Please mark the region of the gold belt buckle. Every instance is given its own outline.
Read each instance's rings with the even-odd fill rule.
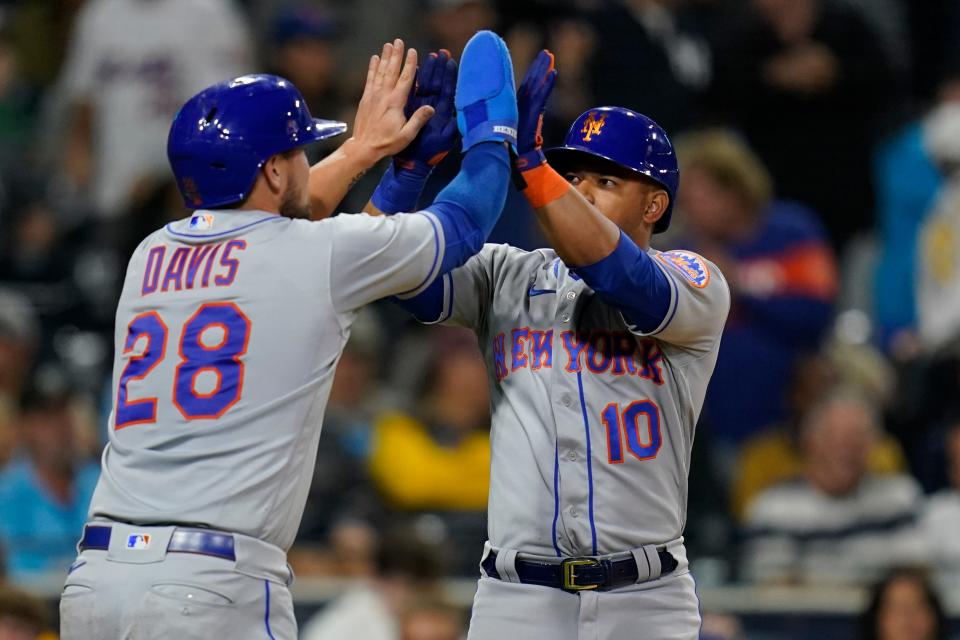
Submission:
[[[563,589],[572,591],[589,590],[597,589],[600,585],[599,584],[585,585],[580,585],[576,584],[577,575],[575,571],[576,567],[585,566],[598,567],[602,566],[600,561],[594,558],[568,558],[561,561]]]

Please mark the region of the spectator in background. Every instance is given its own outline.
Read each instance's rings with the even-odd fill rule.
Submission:
[[[747,541],[744,552],[746,578],[756,582],[798,582],[808,584],[854,584],[873,579],[890,566],[919,560],[924,552],[916,521],[921,509],[921,491],[916,481],[906,474],[875,475],[868,471],[868,455],[880,434],[878,417],[870,404],[854,392],[841,389],[827,396],[804,417],[801,429],[804,477],[777,485],[760,494],[748,510],[746,525]]]
[[[804,202],[816,211],[838,247],[873,221],[870,163],[870,149],[878,130],[878,123],[897,96],[893,67],[881,36],[859,10],[841,0],[752,0],[753,12],[722,31],[713,56],[716,63],[710,101],[720,117],[742,129],[770,169],[779,195]]]
[[[39,103],[39,94],[35,87],[31,86],[22,75],[20,61],[7,16],[0,14],[0,171],[27,173],[26,167],[21,166],[25,157],[30,157],[34,122]]]
[[[44,603],[35,597],[0,582],[0,640],[52,640],[57,637],[52,634],[44,634],[49,628]]]
[[[24,448],[0,474],[0,546],[5,554],[4,563],[13,582],[23,584],[39,582],[53,574],[61,576],[76,555],[76,544],[87,516],[88,507],[99,473],[98,465],[78,455],[73,416],[71,412],[71,393],[64,387],[50,388],[36,384],[24,395],[17,436]]]
[[[697,34],[687,30],[677,11],[678,0],[619,0],[601,4],[601,9],[591,16],[591,25],[603,44],[596,48],[585,79],[594,94],[593,104],[614,104],[631,108],[654,119],[670,133],[692,125],[699,94],[709,85],[711,67],[710,52],[705,41]],[[566,65],[560,67],[566,73]]]
[[[731,308],[721,341],[718,359],[702,413],[714,439],[731,445],[785,418],[787,381],[799,355],[816,350],[822,334],[832,317],[837,275],[833,253],[813,213],[801,205],[774,199],[770,176],[758,158],[738,137],[721,129],[690,134],[677,142],[682,175],[678,201],[686,244],[714,262],[724,274],[731,290]]]
[[[833,344],[824,348],[821,352],[800,358],[793,371],[787,393],[789,412],[784,422],[760,433],[744,442],[738,457],[731,496],[731,511],[738,522],[742,522],[752,501],[765,490],[779,483],[801,477],[804,472],[800,436],[802,418],[809,409],[838,386],[854,386],[862,390],[875,406],[884,406],[893,392],[893,373],[890,367],[877,352],[865,346],[848,346]],[[906,468],[903,452],[896,440],[888,434],[882,434],[870,449],[867,463],[869,472],[877,474],[900,473]],[[856,368],[867,374],[859,379],[851,368]]]
[[[949,486],[931,496],[928,500],[922,521],[922,528],[932,565],[936,571],[935,576],[942,588],[953,591],[960,587],[960,417],[955,417],[945,431],[943,442],[946,455],[947,474],[949,481]]]
[[[0,402],[13,406],[18,403],[28,375],[33,365],[33,359],[39,342],[37,319],[29,300],[12,290],[0,286]]]
[[[367,575],[372,565],[376,535],[371,524],[381,521],[383,508],[366,468],[372,440],[374,418],[388,406],[395,406],[389,388],[379,383],[383,344],[382,330],[373,310],[364,310],[359,314],[337,367],[328,402],[315,469],[296,543],[290,553],[291,563],[298,574]]]
[[[889,573],[872,588],[868,607],[861,618],[858,640],[947,640],[947,623],[942,602],[922,570],[908,568],[898,568]]]
[[[353,117],[353,103],[344,100],[337,82],[337,74],[339,67],[337,56],[337,42],[341,34],[339,22],[334,14],[315,5],[302,4],[284,8],[275,19],[269,56],[272,72],[291,81],[302,93],[311,113],[321,113],[332,119],[351,121]],[[335,141],[309,147],[311,165],[334,150],[338,145]]]
[[[453,547],[462,550],[475,549],[485,541],[490,458],[489,443],[489,397],[486,367],[473,336],[464,329],[445,329],[432,338],[433,355],[428,366],[417,409],[411,413],[396,412],[383,414],[375,422],[369,468],[373,481],[386,504],[400,512],[409,514],[430,512],[440,517]],[[460,572],[475,572],[476,559],[469,550],[456,567]]]
[[[427,12],[424,17],[428,33],[429,45],[428,50],[434,51],[443,48],[450,51],[454,59],[459,60],[467,41],[479,30],[495,28],[497,20],[496,10],[490,0],[426,0]]]
[[[880,342],[897,360],[907,360],[917,354],[917,313],[918,237],[923,224],[928,219],[944,180],[932,151],[949,155],[939,139],[944,118],[960,103],[960,65],[956,70],[942,80],[934,105],[927,113],[907,125],[879,145],[874,156],[874,172],[877,190],[878,238],[881,245],[873,289],[876,321]]]
[[[203,87],[253,70],[249,49],[250,37],[243,16],[230,0],[89,0],[78,14],[62,76],[64,95],[70,106],[63,159],[66,176],[79,193],[90,189],[94,210],[103,217],[118,217],[128,205],[131,193],[139,179],[168,174],[165,143],[170,121],[179,105]]]
[[[436,595],[439,579],[443,573],[443,549],[426,541],[419,531],[405,527],[396,527],[384,536],[377,552],[377,576],[342,594],[305,624],[301,636],[302,640],[341,640],[348,638],[367,640],[401,640],[401,615],[419,598],[427,598]]]
[[[466,633],[463,612],[459,609],[439,599],[421,599],[408,608],[403,614],[400,625],[401,627],[400,640],[461,640]]]
[[[920,338],[925,351],[930,354],[940,353],[960,340],[960,81],[953,85],[951,92],[955,99],[943,105],[933,113],[927,125],[926,137],[931,154],[944,176],[944,184],[931,213],[920,230],[917,313]]]

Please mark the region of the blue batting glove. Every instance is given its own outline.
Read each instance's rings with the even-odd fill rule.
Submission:
[[[456,144],[459,135],[456,122],[454,100],[457,78],[457,62],[453,60],[449,51],[442,49],[438,52],[431,53],[417,70],[417,80],[405,107],[405,113],[409,116],[422,106],[427,105],[434,107],[435,113],[408,147],[395,156],[395,164],[398,169],[418,169],[420,173],[438,164]]]
[[[471,38],[465,48],[461,59],[455,101],[457,112],[457,124],[463,139],[464,152],[476,144],[489,141],[506,142],[516,151],[518,115],[512,63],[509,52],[503,40],[492,31],[480,31]]]
[[[546,104],[554,86],[557,75],[554,56],[549,50],[542,50],[530,66],[517,92],[518,122],[518,138],[517,145],[518,157],[515,161],[515,167],[521,171],[532,169],[546,162],[542,149],[543,142],[542,128]]]

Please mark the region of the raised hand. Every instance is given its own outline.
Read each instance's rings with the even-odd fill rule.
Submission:
[[[415,49],[408,49],[404,57],[404,43],[400,38],[391,43],[386,43],[380,56],[371,56],[364,92],[359,104],[354,124],[352,137],[371,157],[374,162],[384,157],[393,155],[408,146],[435,113],[434,107],[428,104],[420,106],[408,116],[404,110],[416,76],[417,62],[417,53]]]
[[[406,112],[409,116],[425,105],[435,108],[435,114],[421,130],[412,143],[395,157],[396,164],[402,169],[409,169],[419,164],[422,167],[432,167],[437,165],[455,145],[459,137],[456,122],[454,102],[457,77],[457,62],[453,60],[449,51],[442,49],[438,52],[431,53],[417,71],[417,82],[407,101]]]
[[[546,161],[542,150],[543,139],[541,131],[547,101],[556,81],[557,73],[554,56],[549,50],[542,50],[530,66],[517,92],[518,116],[518,158],[515,166],[522,171],[538,166]]]

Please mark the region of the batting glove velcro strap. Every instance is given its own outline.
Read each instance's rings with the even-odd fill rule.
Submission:
[[[492,141],[506,142],[516,152],[518,115],[513,70],[509,52],[503,40],[492,31],[479,31],[466,45],[460,63],[455,102],[457,113],[457,124],[463,140],[462,148],[464,152],[478,143]]]

